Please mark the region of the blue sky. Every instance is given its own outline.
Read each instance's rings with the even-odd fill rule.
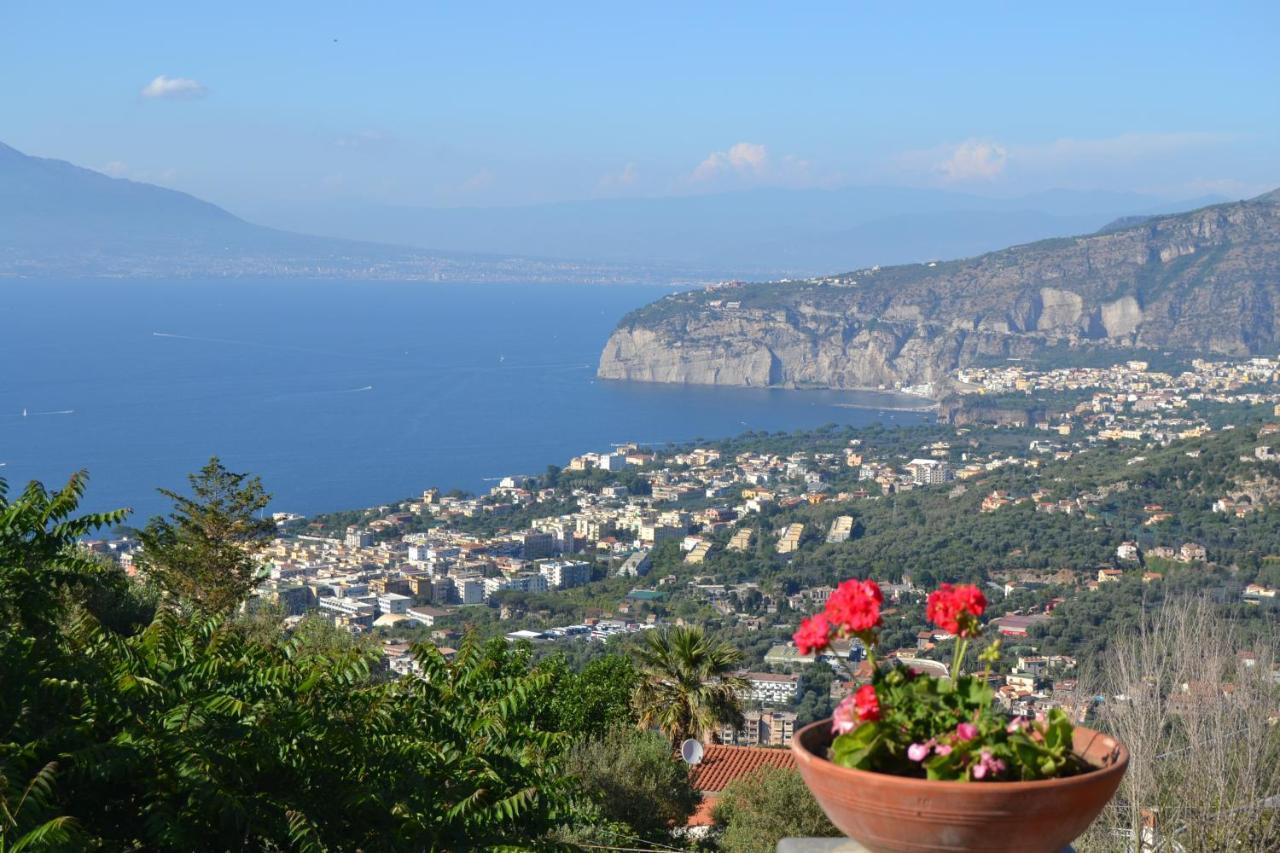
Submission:
[[[1056,187],[1127,189],[1180,198],[1215,192],[1242,197],[1280,184],[1280,3],[703,4],[335,2],[104,3],[6,0],[0,6],[0,140],[23,150],[189,191],[231,207],[359,201],[430,205],[495,205],[612,196],[698,193],[753,186],[816,187],[862,184],[941,186],[1001,196]]]

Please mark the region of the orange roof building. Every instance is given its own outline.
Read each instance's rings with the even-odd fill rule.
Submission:
[[[691,768],[690,779],[692,786],[703,795],[701,803],[688,822],[688,826],[709,826],[712,822],[712,813],[720,792],[734,780],[767,766],[796,770],[796,762],[790,749],[733,746],[721,744],[706,745],[702,761]]]

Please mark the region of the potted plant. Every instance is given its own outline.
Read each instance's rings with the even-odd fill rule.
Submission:
[[[986,599],[976,586],[944,584],[928,597],[927,618],[956,639],[948,678],[917,674],[900,664],[878,665],[875,654],[883,597],[875,581],[847,580],[832,593],[823,613],[804,619],[793,639],[803,654],[824,650],[836,638],[861,640],[872,666],[873,678],[837,706],[832,718],[804,727],[791,744],[805,783],[835,825],[871,851],[1005,851],[1057,853],[1088,827],[1116,791],[1129,760],[1126,748],[1109,735],[1074,725],[1060,708],[1032,718],[1011,718],[995,706],[989,667],[999,656],[999,639],[980,652],[983,672],[968,675],[960,671],[970,644],[979,636]]]

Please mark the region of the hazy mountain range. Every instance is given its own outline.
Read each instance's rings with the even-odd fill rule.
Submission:
[[[461,281],[631,282],[671,276],[671,270],[526,258],[456,252],[434,252],[376,242],[306,235],[252,224],[217,206],[178,191],[109,176],[62,161],[29,156],[0,143],[0,277],[82,276],[141,277],[280,277],[293,276]]]
[[[439,209],[348,204],[257,207],[255,216],[289,230],[259,226],[186,193],[112,177],[61,161],[28,156],[0,143],[0,275],[319,275],[447,280],[682,281],[800,276],[861,266],[973,255],[999,247],[1064,234],[1093,231],[1120,217],[1148,215],[1196,207],[1219,198],[1170,202],[1134,193],[1056,191],[1003,200],[940,190],[876,187],[823,190],[759,190],[700,196],[598,200],[518,207]]]
[[[1052,236],[1093,231],[1122,216],[1174,212],[1224,200],[1215,196],[1172,202],[1134,193],[1060,190],[1004,199],[940,190],[893,187],[860,187],[829,190],[762,189],[700,196],[612,199],[499,208],[413,208],[361,204],[296,208],[262,207],[260,217],[300,230],[432,248],[587,259],[623,263],[659,261],[728,278],[766,278],[816,274],[861,266],[964,256]]]
[[[924,384],[943,389],[956,369],[988,360],[1033,356],[1053,347],[1100,347],[1170,350],[1188,354],[1244,356],[1280,352],[1280,190],[1247,201],[1219,204],[1184,213],[1144,218],[1087,235],[1045,240],[961,260],[878,267],[807,281],[743,284],[671,295],[624,317],[601,354],[600,377],[660,382],[759,386],[859,388]]]

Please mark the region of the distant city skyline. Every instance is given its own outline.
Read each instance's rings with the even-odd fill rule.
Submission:
[[[105,173],[183,190],[239,211],[351,202],[416,206],[500,206],[595,198],[688,195],[758,187],[813,188],[867,185],[934,187],[1002,197],[1052,188],[1125,190],[1170,198],[1251,196],[1280,184],[1280,67],[1272,43],[1280,18],[1276,5],[1076,4],[1067,16],[1049,7],[875,9],[834,5],[649,5],[639,12],[588,4],[467,4],[450,10],[405,2],[356,7],[331,3],[223,4],[208,10],[172,5],[23,3],[0,12],[0,140],[32,154],[65,159]]]

